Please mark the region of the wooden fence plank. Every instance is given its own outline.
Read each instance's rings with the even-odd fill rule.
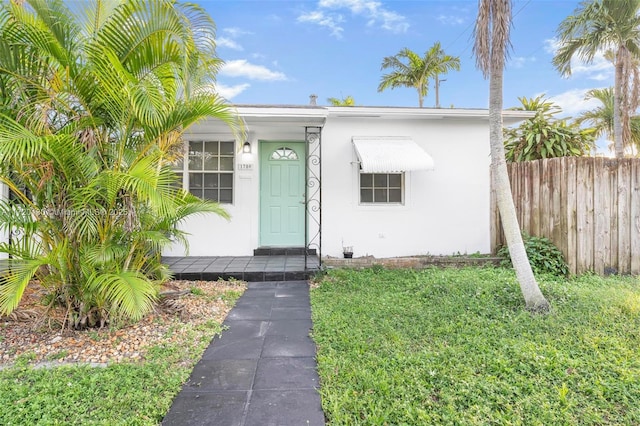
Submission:
[[[577,211],[577,179],[576,175],[577,165],[576,161],[565,159],[565,165],[567,169],[566,200],[567,236],[566,241],[567,251],[565,257],[571,274],[577,274]]]
[[[617,242],[616,246],[617,250],[617,271],[621,274],[629,274],[631,269],[631,248],[630,193],[631,175],[630,177],[631,165],[631,159],[623,159],[618,161],[617,172],[617,180],[615,184],[617,192],[617,203],[612,205],[618,209],[612,212],[617,218]]]
[[[510,178],[512,195],[516,209],[516,217],[519,224],[521,223],[519,203],[521,199],[519,195],[519,182],[523,179],[523,175],[520,170],[522,163],[516,163],[513,176]]]
[[[530,226],[528,232],[530,235],[539,236],[541,231],[540,222],[540,173],[539,169],[540,161],[533,161],[528,163],[530,180],[536,184],[532,188],[532,197]]]
[[[550,213],[549,217],[551,222],[549,239],[552,241],[560,241],[565,240],[562,227],[562,215],[563,207],[561,203],[561,193],[565,192],[562,183],[562,166],[560,158],[555,158],[549,162],[550,168]],[[556,244],[561,251],[562,249],[563,243]]]
[[[610,241],[610,206],[609,201],[611,196],[609,184],[610,176],[608,165],[603,158],[596,158],[594,163],[593,176],[599,177],[594,180],[593,204],[594,220],[593,238],[594,250],[593,248],[594,262],[593,267],[596,274],[603,275],[605,268],[609,266]]]
[[[630,229],[631,273],[635,275],[640,274],[640,162],[634,160],[630,168]]]
[[[608,232],[610,238],[608,256],[607,263],[605,263],[605,275],[613,274],[617,273],[619,268],[618,257],[618,224],[619,220],[618,213],[618,169],[624,160],[612,159],[607,159],[605,163],[609,173],[608,189],[609,197],[609,210],[608,215],[610,219]]]
[[[579,274],[593,269],[593,166],[593,162],[586,162],[578,167],[576,175],[577,183],[576,200],[577,198],[577,273]]]
[[[540,224],[539,235],[548,238],[551,236],[550,197],[551,199],[550,165],[550,161],[539,160],[541,172],[540,173],[540,200],[539,204],[540,208],[539,213],[539,218]]]
[[[526,174],[523,175],[524,178],[519,181],[519,199],[517,203],[519,215],[519,223],[521,230],[528,228],[528,219],[529,215],[527,211],[527,205],[529,197],[527,190],[528,179],[526,179]]]
[[[521,228],[530,234],[531,224],[531,209],[530,207],[533,202],[533,198],[532,187],[538,183],[534,183],[529,177],[528,179],[529,174],[528,169],[523,172],[525,172],[525,178],[522,183],[523,187],[524,196],[520,204],[522,211],[523,223],[521,224]]]
[[[576,157],[533,161],[509,165],[510,179],[521,228],[531,235],[548,237],[558,246],[565,256],[571,273],[576,274],[592,271],[602,274],[612,272],[640,274],[640,159],[574,158]],[[499,241],[504,242],[497,206],[492,200],[492,247]]]

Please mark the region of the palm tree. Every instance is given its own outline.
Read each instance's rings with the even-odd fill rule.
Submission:
[[[549,310],[549,304],[540,290],[533,274],[523,241],[512,196],[506,164],[502,130],[503,126],[502,114],[503,102],[502,98],[503,74],[509,43],[509,34],[511,25],[512,9],[510,0],[480,0],[478,14],[474,30],[475,43],[474,48],[477,65],[490,82],[489,105],[489,117],[492,170],[492,184],[495,191],[502,224],[509,251],[527,309],[536,312],[545,312]]]
[[[437,79],[440,74],[444,74],[451,70],[459,70],[460,66],[460,59],[445,54],[438,41],[425,53],[424,57],[421,57],[416,53],[407,48],[403,48],[400,52],[393,56],[384,57],[380,70],[390,69],[393,71],[383,75],[380,83],[378,87],[378,93],[388,88],[406,87],[413,88],[418,92],[419,102],[419,106],[423,107],[424,97],[428,94],[429,78],[433,77]]]
[[[637,87],[631,91],[630,81],[634,70],[633,62],[634,58],[640,58],[640,0],[595,0],[582,2],[573,15],[562,21],[558,28],[560,47],[552,61],[563,76],[571,75],[571,60],[575,56],[588,63],[592,61],[597,53],[610,48],[614,54],[615,75],[614,80],[614,103],[613,126],[615,153],[617,158],[624,157],[625,135],[627,140],[630,136],[630,117],[636,109],[638,100]]]
[[[191,214],[211,212],[228,217],[219,204],[203,201],[177,187],[172,164],[183,156],[183,133],[194,123],[206,117],[215,117],[235,126],[235,118],[223,100],[211,90],[220,61],[215,54],[215,24],[199,6],[162,0],[105,0],[78,5],[59,0],[3,1],[0,9],[0,179],[21,203],[0,199],[0,229],[19,228],[23,237],[11,244],[0,244],[0,251],[11,256],[11,269],[0,274],[0,314],[8,314],[17,306],[28,283],[34,278],[48,293],[47,301],[65,306],[68,327],[98,326],[120,318],[137,319],[150,310],[160,284],[170,276],[159,258],[162,247],[185,238],[177,225]]]
[[[585,96],[585,100],[589,100],[594,99],[599,101],[600,105],[591,110],[582,113],[575,119],[578,124],[589,123],[595,130],[594,136],[597,138],[604,137],[611,142],[613,142],[614,136],[614,91],[612,87],[599,89],[592,89],[587,92]],[[625,151],[640,148],[640,116],[636,115],[630,117],[630,138],[625,142],[629,142],[624,147]]]
[[[341,99],[333,97],[328,98],[327,101],[333,106],[353,106],[355,105],[355,101],[353,97],[349,95]]]
[[[612,141],[614,133],[614,91],[612,87],[599,89],[592,89],[586,92],[585,96],[585,100],[589,100],[594,99],[599,101],[601,104],[592,110],[586,111],[580,114],[576,121],[581,124],[587,122],[591,124],[596,130],[595,136],[599,138],[603,136]]]
[[[426,61],[430,70],[430,74],[434,77],[435,81],[434,85],[435,91],[435,107],[440,109],[439,94],[439,88],[441,81],[439,77],[441,74],[445,74],[452,70],[459,71],[460,69],[460,58],[447,55],[445,53],[441,47],[440,42],[436,42],[426,53]]]

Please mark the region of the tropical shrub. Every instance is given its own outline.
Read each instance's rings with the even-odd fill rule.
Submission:
[[[517,128],[504,128],[505,159],[510,162],[517,162],[568,156],[581,156],[587,154],[594,145],[595,137],[595,130],[591,128],[580,128],[580,124],[563,119],[556,119],[552,116],[561,111],[559,107],[540,96],[532,99],[519,98],[523,106],[512,109],[519,110],[536,111],[535,116],[522,122]]]
[[[115,318],[138,319],[152,307],[160,283],[170,276],[160,259],[161,248],[174,241],[185,241],[178,225],[189,215],[208,212],[226,216],[226,212],[216,203],[204,201],[180,189],[171,166],[184,155],[183,133],[192,124],[210,115],[235,126],[234,115],[211,87],[220,61],[215,54],[215,25],[209,16],[198,6],[166,0],[118,0],[94,2],[66,2],[58,0],[3,1],[0,12],[0,181],[9,187],[12,197],[0,201],[0,228],[11,233],[11,242],[0,244],[0,252],[11,256],[10,268],[0,275],[0,314],[9,314],[18,304],[28,283],[35,279],[47,293],[46,301],[66,307],[68,327],[102,326]]]
[[[536,237],[524,234],[523,240],[530,264],[535,274],[549,274],[557,276],[566,276],[570,273],[563,255],[561,251],[548,239],[544,237]],[[498,256],[502,258],[500,265],[504,267],[513,267],[507,245],[498,250]]]

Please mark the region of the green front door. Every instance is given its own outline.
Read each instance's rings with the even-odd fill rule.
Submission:
[[[304,185],[305,167],[305,147],[304,142],[261,142],[260,150],[260,245],[264,247],[303,247],[305,243],[304,228],[305,208],[304,199],[305,189]]]

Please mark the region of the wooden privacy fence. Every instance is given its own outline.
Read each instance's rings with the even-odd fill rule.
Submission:
[[[572,274],[592,271],[598,274],[618,273],[640,275],[640,159],[618,159],[583,157],[565,157],[508,164],[509,174],[520,227],[530,235],[548,238],[563,252]],[[505,243],[495,198],[495,190],[491,192],[491,245],[494,252]]]

